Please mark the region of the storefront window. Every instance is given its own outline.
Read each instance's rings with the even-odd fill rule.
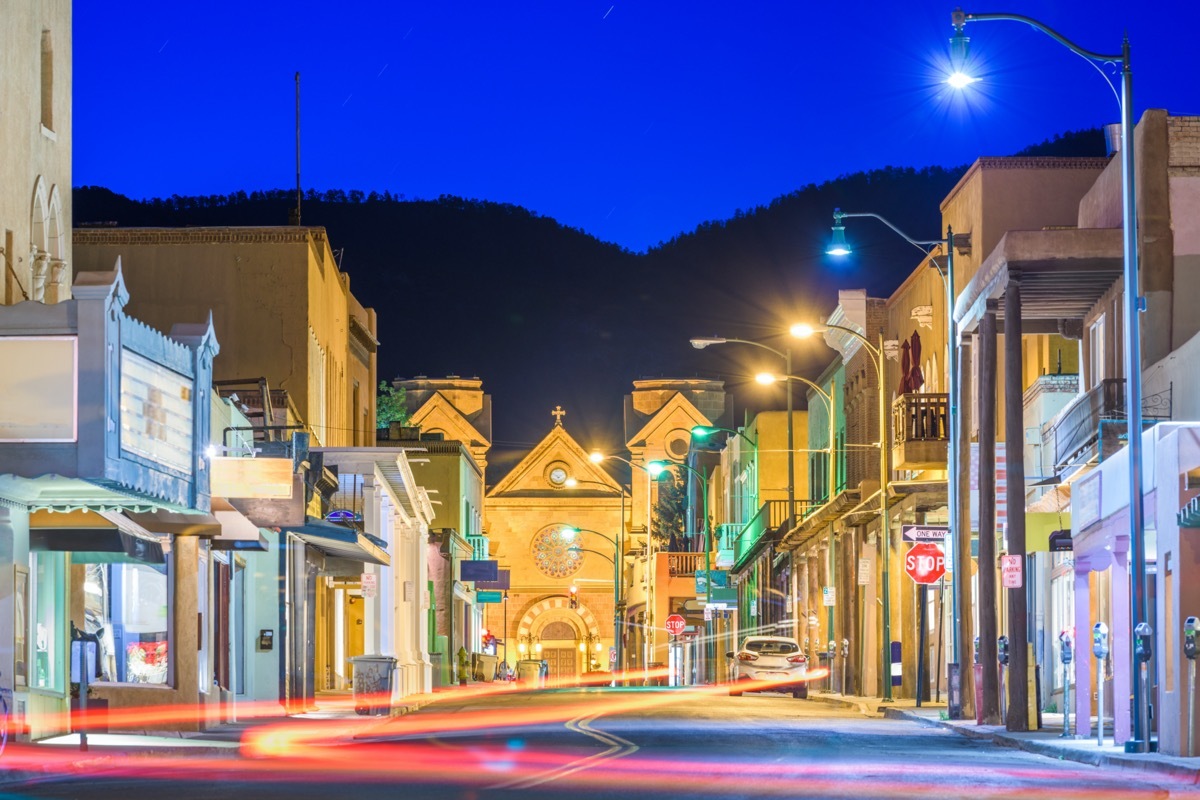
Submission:
[[[33,554],[33,564],[31,585],[33,632],[33,662],[30,669],[29,682],[33,687],[54,691],[65,691],[61,670],[65,663],[64,646],[65,611],[59,599],[64,595],[64,580],[65,570],[63,553],[38,552]]]
[[[85,567],[84,597],[85,601],[85,632],[99,635],[100,649],[98,656],[100,676],[97,680],[128,683],[167,684],[169,655],[168,616],[168,578],[166,566],[137,563],[87,563]]]

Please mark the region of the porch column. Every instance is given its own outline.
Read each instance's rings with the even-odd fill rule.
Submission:
[[[810,643],[809,655],[811,664],[819,664],[818,652],[821,648],[821,632],[820,623],[821,599],[819,561],[819,548],[814,545],[807,556],[809,584],[809,621],[806,628]]]
[[[1091,736],[1090,718],[1093,708],[1091,670],[1093,659],[1091,646],[1090,593],[1088,561],[1076,559],[1074,577],[1074,621],[1076,652],[1074,660],[1074,690],[1075,734],[1083,739]],[[1103,676],[1099,675],[1097,681],[1098,692],[1103,690]]]
[[[1007,529],[1008,554],[1020,556],[1023,576],[1022,587],[1006,590],[1008,605],[1008,634],[1010,642],[1010,662],[1006,727],[1010,731],[1029,731],[1029,665],[1028,604],[1029,578],[1026,561],[1024,439],[1021,298],[1019,274],[1011,272],[1005,294],[1004,342],[1005,393],[1005,426]]]
[[[1112,568],[1110,573],[1112,621],[1110,633],[1110,660],[1113,666],[1113,692],[1114,742],[1120,745],[1130,738],[1131,732],[1130,706],[1128,700],[1132,691],[1129,655],[1132,651],[1130,616],[1131,612],[1129,585],[1129,552],[1117,552],[1114,547]]]
[[[996,348],[996,301],[990,299],[979,327],[979,454],[978,461],[979,503],[979,580],[980,660],[982,667],[982,720],[984,724],[999,725],[1000,719],[997,649],[996,556],[996,509],[995,504],[996,474],[995,462],[997,357]]]

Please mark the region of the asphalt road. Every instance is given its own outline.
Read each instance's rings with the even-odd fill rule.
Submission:
[[[10,789],[0,797],[113,799],[150,798],[242,798],[294,800],[337,797],[351,800],[449,798],[570,798],[574,800],[620,798],[984,798],[1003,797],[1104,800],[1200,796],[1193,787],[1158,776],[1059,761],[968,739],[943,729],[867,716],[854,710],[778,695],[751,695],[735,698],[715,692],[596,689],[452,697],[396,719],[265,726],[248,730],[238,756],[144,757],[95,764],[95,769]]]

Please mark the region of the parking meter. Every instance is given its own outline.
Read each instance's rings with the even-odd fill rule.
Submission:
[[[980,661],[980,640],[977,635],[974,639],[974,663],[979,665]]]
[[[843,658],[848,657],[849,653],[849,640],[845,638],[842,641],[842,650],[841,654]]]
[[[1007,636],[999,636],[997,643],[997,652],[998,660],[1001,665],[1007,665],[1009,662],[1009,640]]]
[[[810,652],[810,647],[811,641],[810,637],[805,637],[804,642],[804,646],[803,648],[805,652]]]
[[[1065,665],[1072,663],[1073,657],[1073,643],[1071,633],[1065,630],[1059,635],[1061,662]]]
[[[1109,635],[1108,626],[1103,622],[1097,622],[1093,627],[1092,633],[1093,643],[1093,650],[1094,656],[1098,659],[1103,659],[1107,657],[1109,653]]]
[[[1104,661],[1109,654],[1108,627],[1104,622],[1096,622],[1092,629],[1093,647],[1093,653],[1097,660],[1098,709],[1097,720],[1098,726],[1097,744],[1103,747],[1104,739],[1104,686],[1105,676]]]
[[[1135,639],[1134,652],[1136,661],[1143,663],[1148,662],[1152,656],[1152,638],[1153,632],[1151,626],[1146,622],[1141,622],[1136,626],[1134,631]]]
[[[1197,629],[1200,624],[1200,620],[1194,616],[1186,618],[1184,630],[1184,643],[1183,648],[1186,659],[1195,660],[1197,653],[1197,645],[1196,641]]]

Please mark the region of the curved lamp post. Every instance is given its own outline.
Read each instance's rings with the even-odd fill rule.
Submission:
[[[798,382],[807,385],[821,397],[827,408],[828,424],[828,476],[826,501],[832,500],[836,478],[836,451],[835,447],[836,431],[836,423],[835,410],[832,393],[826,391],[818,384],[804,377],[790,374],[780,375],[769,373],[760,373],[754,377],[759,384],[770,385],[780,381]]]
[[[789,390],[786,396],[787,464],[788,529],[795,515],[794,456],[793,425],[793,400],[792,395]],[[792,358],[790,348],[781,351],[758,341],[737,338],[717,337],[697,337],[689,340],[695,349],[704,349],[709,346],[729,343],[750,345],[769,351],[784,360],[785,374],[792,373]]]
[[[711,572],[712,539],[708,511],[708,486],[707,475],[685,463],[657,460],[648,463],[647,470],[652,477],[658,477],[671,467],[683,469],[695,475],[701,483],[703,517],[705,544],[706,609],[710,606],[712,593]],[[705,624],[705,662],[706,682],[713,682],[712,676],[715,668],[714,660],[715,656],[711,612],[708,612]]]
[[[618,540],[615,546],[618,556],[614,559],[615,579],[623,588],[625,541],[625,500],[627,495],[623,483],[618,483],[621,500],[621,514]],[[623,612],[620,606],[620,596],[618,592],[615,597],[614,608],[614,637],[617,656],[617,663],[623,670],[624,666],[624,648],[623,644],[624,632]],[[611,491],[612,487],[600,481],[582,480],[570,476],[564,484],[568,489],[587,484],[599,486]],[[594,463],[600,463],[593,458]],[[594,453],[593,456],[602,454]]]
[[[791,326],[790,332],[797,338],[806,338],[821,332],[836,330],[856,338],[873,357],[879,384],[880,474],[880,499],[882,554],[883,653],[885,666],[883,685],[883,702],[892,702],[890,613],[890,523],[887,498],[890,479],[890,443],[886,389],[885,384],[885,361],[882,332],[877,347],[865,335],[854,329],[829,323],[817,329],[803,323]]]
[[[958,413],[959,386],[958,333],[954,315],[954,304],[956,299],[954,265],[955,235],[951,227],[947,225],[946,238],[934,240],[915,240],[882,216],[871,212],[847,213],[835,208],[832,240],[826,254],[842,257],[852,252],[845,238],[843,220],[847,218],[871,218],[876,219],[913,246],[922,251],[938,269],[945,287],[949,353],[948,376],[948,401],[947,418],[948,432],[947,494],[949,538],[954,549],[955,561],[964,546],[960,538],[958,479],[960,468]],[[960,623],[962,615],[961,583],[955,579],[952,583],[952,630],[951,661],[961,667],[960,654]],[[944,271],[933,258],[933,250],[943,247],[946,255]]]
[[[620,606],[620,586],[618,582],[619,568],[619,544],[615,539],[599,532],[589,529],[577,528],[572,526],[567,529],[573,534],[569,539],[573,539],[576,534],[589,533],[598,536],[613,545],[613,552],[612,556],[596,550],[573,545],[568,548],[573,551],[592,553],[613,563],[613,577],[614,609]],[[616,643],[620,641],[619,631],[614,630],[615,647],[620,647]]]
[[[760,466],[757,441],[750,438],[744,431],[718,426],[712,426],[698,425],[691,428],[691,433],[694,439],[703,440],[717,433],[725,433],[740,437],[753,447],[754,457],[754,468],[755,474],[753,486],[753,503],[756,511],[759,497],[758,474]],[[738,522],[744,524],[744,518]]]
[[[1142,384],[1140,331],[1138,314],[1142,309],[1142,299],[1139,294],[1136,194],[1134,178],[1134,127],[1129,39],[1124,37],[1120,54],[1103,54],[1084,49],[1041,22],[1023,15],[1004,13],[966,14],[959,7],[951,13],[955,36],[950,40],[954,72],[947,80],[953,87],[962,88],[975,80],[965,73],[969,42],[963,31],[966,23],[984,21],[1012,21],[1024,23],[1046,34],[1060,44],[1094,64],[1121,64],[1121,92],[1118,100],[1121,117],[1121,175],[1123,207],[1124,303],[1125,367],[1128,373],[1125,394],[1130,467],[1128,471],[1130,548],[1133,556],[1130,577],[1131,631],[1149,618],[1150,603],[1146,591],[1146,570],[1144,520],[1144,501],[1142,493]],[[1149,735],[1149,707],[1137,678],[1131,680],[1134,705],[1133,738],[1126,743],[1128,752],[1146,752]],[[1113,82],[1100,70],[1112,89]]]

